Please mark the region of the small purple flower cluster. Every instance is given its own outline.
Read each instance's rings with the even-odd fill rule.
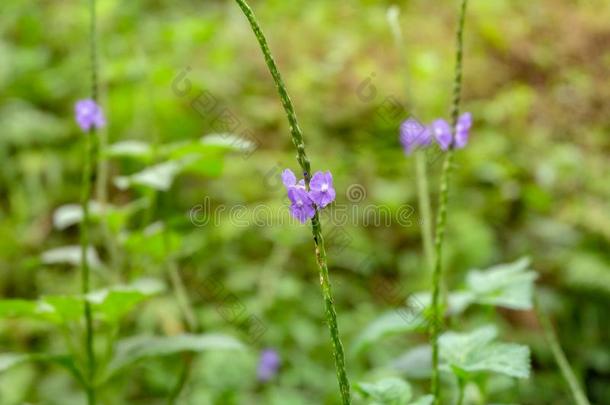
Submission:
[[[279,354],[273,349],[264,349],[261,353],[257,370],[257,374],[258,380],[262,382],[266,382],[270,380],[277,374],[281,361]]]
[[[400,127],[400,140],[406,155],[410,154],[416,148],[429,146],[434,139],[442,150],[447,150],[452,147],[460,149],[465,147],[468,142],[469,132],[472,125],[472,114],[468,112],[463,114],[459,117],[454,132],[449,124],[445,120],[441,119],[434,120],[430,125],[424,126],[412,118],[405,120]]]
[[[75,117],[78,124],[83,131],[89,131],[93,127],[98,129],[106,125],[106,121],[102,109],[94,100],[90,99],[76,101],[75,108]]]
[[[304,223],[315,215],[317,208],[323,208],[330,204],[335,199],[336,195],[333,185],[332,175],[329,170],[324,173],[319,171],[314,174],[311,179],[308,192],[303,179],[297,182],[295,174],[290,169],[286,169],[282,173],[281,177],[291,203],[290,211],[292,215],[302,223]]]

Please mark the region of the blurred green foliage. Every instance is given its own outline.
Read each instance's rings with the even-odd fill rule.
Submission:
[[[249,343],[250,351],[238,353],[209,352],[198,357],[180,403],[337,404],[336,384],[308,227],[286,222],[284,191],[277,178],[282,168],[297,168],[282,109],[254,38],[243,16],[231,1],[179,2],[98,0],[101,98],[110,125],[102,135],[111,144],[128,140],[143,141],[156,148],[149,161],[127,156],[109,156],[108,176],[109,230],[98,224],[92,234],[102,265],[92,274],[95,289],[145,276],[165,278],[168,260],[178,265],[202,330],[229,333]],[[610,48],[610,3],[603,0],[573,1],[472,1],[466,24],[463,109],[475,115],[470,145],[458,154],[451,189],[445,255],[448,288],[459,289],[468,270],[529,256],[538,274],[538,295],[557,323],[560,339],[593,404],[603,404],[610,396],[610,329],[606,317],[610,299],[610,136]],[[449,114],[456,2],[358,0],[349,2],[252,1],[297,109],[314,170],[332,170],[340,206],[384,205],[396,214],[404,204],[416,207],[413,162],[404,156],[398,142],[397,125],[411,113],[424,122]],[[78,227],[53,228],[53,215],[60,206],[78,202],[84,137],[73,122],[73,102],[89,95],[88,15],[85,2],[28,2],[4,0],[0,7],[0,289],[4,298],[34,299],[43,295],[79,292],[77,269],[65,264],[44,264],[42,254],[50,249],[78,243]],[[329,241],[329,258],[343,340],[348,348],[367,324],[401,303],[411,292],[429,289],[430,277],[423,258],[416,209],[410,225],[374,226],[354,217],[345,225],[322,221]],[[493,310],[469,315],[455,330],[479,327],[493,321],[504,340],[530,345],[533,361],[531,378],[517,381],[502,376],[488,381],[488,401],[539,405],[567,403],[568,392],[531,311]],[[252,134],[258,143],[252,154],[203,152],[202,159],[177,175],[166,192],[138,186],[118,189],[115,178],[139,172],[187,146],[186,154],[203,135],[218,132],[217,114],[203,114],[191,103],[205,89],[240,125],[231,132]],[[27,363],[0,375],[0,403],[81,404],[83,395],[72,380],[54,366]],[[180,356],[148,361],[104,389],[102,398],[113,404],[163,403],[180,371]],[[425,333],[387,338],[365,353],[348,355],[349,374],[354,381],[370,381],[380,376],[406,377],[389,362],[426,341]],[[122,337],[144,334],[172,335],[186,330],[177,299],[169,290],[141,306],[121,323]],[[0,320],[1,351],[36,352],[61,348],[61,343],[39,322]],[[264,333],[254,340],[226,316],[225,294],[234,294],[241,306],[264,323]],[[273,346],[283,359],[278,376],[266,384],[256,380],[257,350]],[[269,225],[239,224],[228,212],[241,204],[252,210],[261,203],[276,210]],[[385,16],[391,4],[399,5],[407,63],[402,63]],[[201,226],[192,223],[192,208],[208,201],[211,208],[227,207],[220,220]],[[388,98],[408,107],[401,116],[389,117],[381,109]],[[172,84],[186,68],[191,90],[181,95]],[[360,203],[352,203],[345,194],[352,184],[366,191]],[[414,399],[428,392],[426,380],[411,379]],[[428,166],[435,195],[440,160]],[[204,287],[210,279],[222,286],[223,295],[211,294]],[[166,239],[154,231],[157,220],[167,224]],[[366,99],[359,90],[366,79],[374,91]],[[97,200],[104,199],[103,187],[97,188]]]

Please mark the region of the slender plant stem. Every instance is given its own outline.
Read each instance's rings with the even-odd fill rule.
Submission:
[[[336,372],[343,404],[347,405],[351,403],[350,386],[346,370],[344,350],[340,337],[327,263],[327,259],[319,216],[317,210],[312,220],[312,231],[315,247],[316,257],[319,269],[320,279],[325,309],[325,314],[329,327],[332,343]],[[297,150],[297,160],[301,168],[308,189],[311,176],[310,163],[306,155],[302,132],[299,126],[294,108],[283,81],[268,46],[267,41],[260,27],[252,10],[244,0],[235,0],[248,20],[260,46],[269,70],[274,80],[290,126],[291,138]]]
[[[316,257],[320,273],[320,281],[324,300],[325,312],[332,340],[333,352],[337,375],[343,403],[347,405],[351,403],[350,391],[350,387],[346,369],[344,351],[340,337],[329,274],[327,264],[327,260],[323,236],[318,211],[312,219],[312,230],[315,246]]]
[[[435,240],[435,257],[434,270],[432,276],[432,282],[433,286],[432,295],[432,318],[430,324],[430,329],[432,348],[432,366],[433,364],[431,390],[435,398],[435,405],[440,404],[440,391],[439,352],[438,337],[442,322],[440,295],[442,271],[442,248],[445,230],[447,211],[448,189],[448,181],[450,174],[453,157],[453,151],[449,150],[444,162],[442,174],[439,201],[439,209],[437,217]]]
[[[543,312],[538,304],[535,305],[535,310],[541,326],[543,330],[545,338],[550,347],[554,358],[563,376],[569,387],[575,402],[578,405],[590,405],[586,395],[582,389],[572,369],[560,344],[555,330],[548,316]]]
[[[432,270],[434,263],[432,217],[429,192],[426,156],[424,151],[418,149],[415,153],[414,159],[416,174],[416,183],[418,198],[418,206],[420,211],[421,221],[420,225],[424,254],[428,268]],[[407,99],[407,108],[409,115],[413,116],[413,102],[409,100],[409,87],[408,61],[407,54],[404,43],[404,39],[398,19],[399,12],[397,6],[393,6],[397,8],[390,9],[392,14],[388,14],[388,20],[400,57],[400,61],[404,71],[404,92]]]
[[[175,405],[186,384],[191,373],[193,358],[193,353],[183,353],[183,362],[181,371],[177,381],[171,391],[167,401],[167,405]]]
[[[447,216],[447,206],[450,180],[454,152],[452,146],[447,152],[443,166],[441,179],[438,210],[435,237],[434,269],[432,279],[433,286],[432,295],[432,320],[430,324],[430,329],[432,349],[432,377],[431,390],[434,397],[434,404],[438,405],[441,403],[438,338],[443,318],[441,311],[440,293],[442,277],[442,252]],[[456,58],[452,108],[451,112],[452,128],[456,127],[460,109],[463,47],[463,33],[466,9],[468,0],[462,0],[456,37]]]
[[[420,224],[425,258],[429,269],[432,269],[434,264],[432,217],[429,192],[426,156],[424,151],[415,151],[416,182],[418,197],[418,205],[420,212],[421,223]]]
[[[91,193],[91,180],[93,145],[92,139],[95,135],[95,131],[90,131],[85,136],[84,166],[81,189],[81,202],[83,213],[83,218],[81,224],[81,290],[83,297],[90,292],[90,271],[87,254],[89,243],[90,214],[89,211],[89,201]],[[95,372],[95,359],[93,347],[93,329],[92,310],[89,301],[84,298],[85,339],[85,343],[87,362],[87,374],[88,383],[87,392],[88,404],[95,404],[95,394],[92,385],[93,379]]]
[[[457,405],[462,405],[464,401],[465,387],[465,381],[460,377],[458,377],[458,394]]]
[[[186,324],[186,329],[190,332],[195,332],[198,328],[196,316],[183,281],[178,269],[175,257],[173,257],[170,251],[170,236],[166,222],[161,232],[162,232],[165,255],[167,259],[166,264],[167,271],[180,309],[184,317]]]
[[[96,135],[95,126],[85,136],[84,164],[81,188],[81,202],[83,214],[80,231],[81,241],[81,288],[83,297],[90,292],[90,269],[87,255],[89,244],[89,234],[90,224],[89,201],[91,197],[92,175]],[[84,298],[85,342],[87,365],[86,379],[87,383],[86,389],[87,401],[89,405],[94,405],[96,401],[94,385],[94,378],[96,370],[94,347],[94,337],[92,311],[89,301]],[[98,94],[98,86],[96,40],[96,5],[95,0],[89,0],[90,22],[90,52],[91,74],[91,97],[97,104]]]

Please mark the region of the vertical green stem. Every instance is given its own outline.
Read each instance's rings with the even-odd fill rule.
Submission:
[[[457,405],[462,405],[464,401],[465,387],[465,381],[460,377],[458,377],[458,394]]]
[[[183,353],[183,362],[179,377],[171,391],[168,397],[167,405],[175,405],[187,382],[191,373],[191,371],[193,360],[193,353]]]
[[[569,387],[575,402],[578,405],[590,405],[590,404],[573,371],[560,344],[555,330],[548,316],[547,316],[536,303],[535,311],[539,320],[544,333],[545,338],[550,347],[555,360],[563,376]]]
[[[453,157],[453,151],[449,150],[445,159],[442,172],[439,202],[439,209],[437,217],[435,240],[435,255],[434,270],[432,276],[432,282],[433,286],[432,295],[432,318],[430,324],[430,331],[432,347],[432,366],[433,364],[431,390],[435,398],[435,405],[440,404],[440,390],[439,353],[438,336],[442,323],[441,304],[439,299],[440,295],[442,272],[442,251],[445,229],[447,212],[448,186]]]
[[[344,350],[340,338],[329,275],[325,248],[319,216],[317,212],[312,219],[312,231],[315,247],[316,256],[319,269],[320,279],[325,309],[325,314],[329,327],[332,342],[336,371],[343,404],[347,405],[351,403],[349,379],[346,371]],[[235,0],[248,20],[260,46],[269,70],[274,80],[284,109],[290,126],[291,138],[297,150],[297,160],[303,172],[303,176],[308,188],[311,175],[310,163],[306,155],[302,132],[299,126],[294,108],[283,81],[268,46],[267,41],[260,27],[252,10],[244,0]]]
[[[81,223],[81,286],[83,297],[90,292],[90,271],[87,254],[89,243],[89,231],[90,225],[89,202],[91,191],[91,170],[93,150],[93,144],[92,139],[95,135],[95,131],[91,130],[85,137],[84,165],[81,188],[81,202],[83,213],[83,219]],[[93,328],[92,311],[89,301],[85,299],[84,304],[85,334],[85,343],[87,362],[87,377],[88,381],[87,394],[89,404],[95,404],[95,395],[92,385],[95,372],[95,358],[93,348]]]
[[[432,269],[434,262],[432,225],[432,218],[428,182],[428,178],[425,152],[418,149],[415,153],[416,182],[418,198],[418,205],[420,212],[421,221],[420,225],[422,241],[427,265],[429,269]],[[408,68],[408,62],[407,53],[405,49],[403,36],[398,19],[399,14],[397,5],[394,9],[390,9],[391,14],[388,14],[388,19],[400,57],[401,64],[404,70],[404,84],[409,114],[413,115],[413,103],[409,101]]]
[[[418,205],[420,212],[421,224],[420,224],[425,258],[429,269],[433,269],[434,261],[433,241],[432,218],[429,191],[425,152],[421,151],[415,151],[416,182],[418,195]]]
[[[165,265],[180,309],[184,317],[186,324],[186,329],[190,332],[195,332],[198,328],[197,323],[197,319],[190,300],[185,286],[181,276],[175,259],[170,251],[170,236],[166,222],[163,226],[162,232],[165,255],[167,261]]]
[[[96,131],[94,126],[85,136],[84,164],[81,187],[81,202],[83,213],[80,232],[81,236],[81,286],[83,297],[90,292],[90,270],[87,255],[89,244],[89,233],[90,225],[89,202],[91,195],[92,182],[91,181],[95,147],[94,142],[96,138]],[[85,341],[86,356],[87,360],[86,386],[87,401],[89,405],[95,404],[94,378],[96,367],[95,361],[93,323],[91,306],[88,300],[84,299]],[[96,103],[98,98],[97,81],[96,25],[96,7],[95,0],[89,0],[90,22],[91,96]]]
[[[451,147],[447,152],[442,171],[439,200],[439,205],[436,224],[434,266],[432,281],[433,285],[432,296],[432,320],[430,324],[430,331],[432,347],[432,364],[433,368],[431,390],[435,398],[434,404],[439,405],[441,401],[440,386],[439,353],[438,337],[442,322],[440,295],[442,276],[442,252],[447,216],[447,207],[449,187],[449,181],[451,173],[454,151]],[[451,112],[452,128],[456,126],[459,114],[461,94],[463,39],[463,32],[467,0],[462,0],[456,37],[456,58],[452,108]]]
[[[312,219],[312,230],[315,246],[316,257],[320,273],[320,281],[324,302],[326,316],[330,332],[337,375],[342,398],[344,404],[351,404],[349,379],[346,371],[344,351],[340,336],[337,322],[337,318],[327,264],[327,260],[323,236],[318,211]]]

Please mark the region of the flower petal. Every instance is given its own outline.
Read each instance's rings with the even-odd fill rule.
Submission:
[[[282,181],[285,187],[290,187],[295,185],[296,183],[296,177],[294,173],[289,169],[285,169],[282,173],[281,175]]]

